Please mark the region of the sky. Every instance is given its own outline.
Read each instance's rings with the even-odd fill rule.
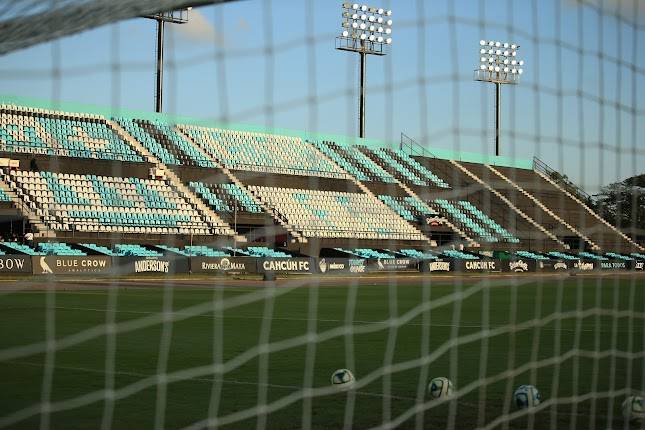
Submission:
[[[518,86],[505,85],[502,90],[502,154],[523,159],[538,157],[593,194],[602,186],[645,171],[645,1],[629,0],[373,0],[372,5],[393,9],[393,42],[386,57],[369,56],[367,62],[367,137],[397,143],[402,132],[429,148],[490,154],[494,151],[494,85],[473,81],[473,72],[479,61],[479,39],[492,39],[520,44],[519,56],[525,60],[525,71]],[[164,95],[164,111],[185,116],[322,133],[356,136],[358,125],[358,55],[335,49],[335,38],[341,31],[341,0],[247,0],[192,9],[188,24],[167,26]],[[155,22],[139,17],[46,43],[0,57],[0,94],[148,111],[154,110]]]

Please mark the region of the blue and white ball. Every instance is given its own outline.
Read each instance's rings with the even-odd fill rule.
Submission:
[[[645,398],[638,396],[630,396],[625,399],[622,405],[623,416],[626,420],[641,423],[645,423]]]
[[[515,405],[519,409],[523,409],[532,408],[540,404],[541,400],[541,396],[539,392],[535,386],[531,385],[520,385],[515,391],[513,397]]]
[[[436,377],[431,380],[428,385],[428,393],[433,399],[448,398],[452,397],[453,393],[453,384],[448,378],[444,377]]]
[[[332,385],[340,389],[346,390],[351,388],[354,384],[355,378],[351,371],[347,369],[338,369],[332,373],[331,380]]]

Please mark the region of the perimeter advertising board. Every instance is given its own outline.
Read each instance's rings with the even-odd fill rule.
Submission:
[[[366,272],[366,260],[361,259],[328,258],[324,257],[317,260],[317,272],[321,274],[360,274]]]
[[[393,258],[391,259],[384,259],[370,260],[368,266],[369,271],[418,271],[418,262],[416,259],[404,258]]]
[[[315,264],[315,260],[312,258],[266,258],[257,260],[257,273],[282,273],[305,274],[310,274],[316,271]]]
[[[455,267],[455,271],[458,271],[470,273],[495,273],[502,272],[502,265],[501,260],[494,259],[478,260],[466,260],[454,259],[453,263]]]
[[[190,260],[190,269],[191,273],[212,274],[224,274],[228,273],[243,274],[251,274],[257,272],[256,263],[256,258],[248,257],[192,257]]]
[[[571,261],[563,260],[541,260],[537,262],[538,270],[544,272],[566,272],[573,269],[573,264]]]
[[[645,261],[634,261],[633,264],[633,270],[641,271],[645,271]]]
[[[573,269],[580,272],[587,272],[595,270],[600,268],[599,262],[591,260],[579,260],[577,261],[573,261]]]
[[[189,258],[182,256],[174,256],[169,255],[158,257],[113,257],[114,274],[178,274],[188,273],[189,263]]]
[[[32,262],[33,274],[38,275],[65,274],[112,274],[112,262],[111,257],[107,256],[32,256]]]
[[[537,265],[535,260],[529,259],[512,259],[510,260],[500,260],[501,266],[503,272],[521,273],[530,272],[535,272],[537,269]]]
[[[608,261],[600,261],[599,264],[601,270],[627,270],[631,269],[630,262],[623,260],[612,260]]]
[[[6,256],[0,256],[0,273],[25,273],[32,274],[32,262],[30,256],[16,255],[8,255]]]
[[[453,272],[455,268],[453,260],[424,260],[419,262],[420,271],[430,273],[439,273],[437,274]]]

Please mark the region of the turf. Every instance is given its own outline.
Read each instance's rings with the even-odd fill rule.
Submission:
[[[360,430],[392,421],[400,428],[595,428],[626,428],[619,407],[627,392],[644,393],[645,291],[643,279],[569,279],[565,280],[407,281],[386,286],[353,285],[316,287],[299,280],[292,281],[294,288],[199,288],[176,287],[3,292],[0,296],[0,387],[0,424],[10,424],[8,428],[147,428],[182,428],[215,416],[223,419],[223,428],[342,428],[347,421]],[[516,411],[511,402],[513,388],[525,383],[536,384],[546,402],[536,413],[508,417]],[[454,402],[428,401],[424,387],[433,376],[448,376],[460,394]],[[354,391],[326,393],[333,369],[348,367],[357,375],[358,385]],[[56,349],[43,353],[46,339],[56,339]],[[42,414],[40,404],[49,400],[54,411]],[[323,389],[310,399],[304,387]],[[33,351],[15,349],[34,344]],[[213,365],[224,362],[224,371]]]

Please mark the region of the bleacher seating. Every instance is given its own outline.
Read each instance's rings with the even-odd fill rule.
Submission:
[[[143,158],[108,125],[103,117],[95,115],[81,115],[56,111],[38,110],[25,110],[16,106],[8,105],[0,105],[0,151],[51,155],[119,161],[142,162]]]
[[[367,248],[358,248],[350,250],[345,249],[341,248],[335,248],[335,250],[350,254],[361,258],[370,259],[388,259],[395,258],[394,255],[388,254],[380,251]]]
[[[458,208],[458,203],[454,204],[445,199],[435,199],[436,207],[445,213],[447,218],[457,225],[463,227],[472,232],[481,240],[485,242],[498,242],[499,240],[492,232],[478,223],[469,215]]]
[[[11,198],[10,197],[4,190],[0,189],[0,202],[11,202]]]
[[[385,203],[403,218],[409,221],[416,221],[425,216],[437,216],[438,213],[415,197],[411,196],[407,196],[403,197],[399,196],[379,195],[378,198]]]
[[[402,249],[398,251],[398,252],[408,257],[421,260],[434,260],[439,258],[436,255],[426,251],[420,251],[413,249]]]
[[[370,149],[363,147],[363,151],[370,152],[380,159],[385,166],[389,166],[389,170],[394,173],[399,179],[405,183],[412,184],[418,186],[432,186],[440,188],[451,188],[448,184],[439,177],[419,163],[403,151],[399,150],[394,150],[382,148]]]
[[[147,257],[161,257],[163,253],[153,250],[149,249],[141,245],[135,244],[115,244],[113,254],[116,256],[124,256]]]
[[[442,251],[443,256],[444,255],[451,258],[469,260],[478,260],[479,258],[477,256],[457,250],[446,250]]]
[[[492,229],[495,234],[501,237],[502,239],[511,243],[519,243],[519,239],[505,229],[491,218],[489,217],[471,203],[467,201],[459,201],[458,204],[476,217],[480,221],[490,229]]]
[[[233,213],[234,211],[258,214],[263,212],[263,209],[243,190],[237,185],[232,183],[220,184],[208,184],[196,181],[191,181],[189,185],[211,208],[217,212]]]
[[[603,256],[588,252],[586,252],[582,251],[584,252],[579,252],[579,255],[584,258],[596,260],[601,261],[606,261],[610,259],[608,258]]]
[[[346,173],[315,150],[313,146],[306,143],[298,137],[211,128],[191,126],[179,126],[186,133],[210,155],[225,167],[238,170],[245,170],[283,174],[340,178],[346,178]]]
[[[629,256],[628,256],[613,252],[607,252],[604,254],[608,257],[614,258],[615,259],[619,259],[627,261],[632,261],[635,259]]]
[[[114,252],[110,249],[104,246],[97,245],[93,243],[83,243],[79,244],[98,253],[99,254],[101,254],[109,256],[115,256]]]
[[[198,245],[194,245],[188,246],[188,245],[184,247],[184,254],[191,256],[216,257],[222,257],[229,256],[230,254],[221,250],[214,249],[210,247],[206,246]]]
[[[1,242],[1,246],[2,245],[13,250],[17,251],[22,254],[33,255],[40,255],[40,252],[37,251],[27,245],[18,242],[14,242],[4,241],[6,242]]]
[[[88,254],[80,250],[72,248],[72,247],[65,243],[53,242],[42,242],[38,244],[38,253],[46,255],[71,256],[84,256]]]
[[[256,193],[270,206],[282,213],[291,224],[306,237],[335,238],[385,239],[423,240],[423,235],[386,206],[367,194],[330,191],[294,189],[271,187],[251,186],[250,189]]]
[[[147,179],[65,174],[12,170],[9,175],[4,175],[5,179],[18,189],[24,200],[42,219],[53,230],[71,230],[93,232],[102,232],[206,235],[211,234],[232,234],[231,230],[223,221],[213,220],[209,222],[172,187],[165,181]]]
[[[638,253],[634,252],[635,253],[631,253],[630,255],[636,257],[636,258],[645,259],[645,254]]]
[[[515,252],[516,255],[521,257],[534,259],[535,260],[549,260],[549,258],[543,255],[529,251],[526,251],[520,250]]]
[[[228,247],[227,248],[230,252],[239,255],[241,255],[262,258],[287,258],[291,257],[291,255],[282,251],[276,250],[267,247],[251,246],[250,247],[243,249]]]
[[[330,141],[316,141],[311,143],[340,166],[360,181],[378,181],[388,183],[394,183],[395,181],[391,174],[390,174],[354,146],[342,146]]]
[[[557,251],[551,251],[547,253],[552,257],[559,259],[570,260],[579,260],[579,257],[574,256],[569,254]]]

